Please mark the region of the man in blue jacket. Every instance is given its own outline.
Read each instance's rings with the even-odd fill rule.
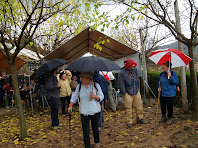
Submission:
[[[138,64],[131,59],[127,59],[129,60],[126,60],[125,65],[122,69],[118,76],[118,81],[120,90],[124,99],[124,103],[126,110],[127,120],[127,124],[129,127],[132,126],[133,121],[132,106],[132,105],[136,108],[137,118],[137,123],[139,123],[141,124],[145,122],[143,119],[143,103],[141,99],[140,90],[140,83],[136,67],[137,65]]]

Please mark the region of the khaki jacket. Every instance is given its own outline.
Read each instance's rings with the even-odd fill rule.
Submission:
[[[60,97],[64,97],[72,95],[71,94],[71,89],[70,84],[72,76],[72,73],[70,71],[66,70],[66,76],[65,80],[60,79],[59,82],[61,86],[60,91]]]

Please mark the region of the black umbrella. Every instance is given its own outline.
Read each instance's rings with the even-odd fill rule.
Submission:
[[[89,57],[83,57],[76,60],[69,65],[66,69],[74,71],[83,72],[100,71],[108,71],[117,70],[121,70],[121,66],[120,68],[118,65],[111,61],[105,58],[101,57],[91,56],[87,56]]]
[[[34,78],[38,78],[47,73],[58,67],[59,67],[67,63],[67,61],[63,59],[55,59],[51,60],[44,64],[40,67],[38,68],[34,75]]]

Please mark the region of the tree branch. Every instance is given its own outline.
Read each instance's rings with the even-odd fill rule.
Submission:
[[[156,21],[156,19],[154,19],[149,16],[148,15],[141,12],[141,14],[143,14],[147,17],[153,20],[162,24],[163,24],[169,28],[171,32],[176,38],[177,39],[179,38],[178,35],[183,39],[178,39],[185,44],[189,39],[187,38],[180,32],[169,22],[165,19],[162,18],[164,17],[160,15],[155,11],[153,6],[151,2],[150,4],[150,0],[148,0],[149,4],[151,7],[153,11],[150,11],[157,17],[158,17],[159,20]],[[132,8],[137,11],[139,11],[135,8]]]
[[[166,13],[162,5],[159,0],[157,0],[158,3],[162,10],[164,14],[163,18],[165,21]],[[149,1],[150,3],[150,0]]]
[[[16,51],[18,54],[21,48],[19,46],[24,33],[24,31],[27,27],[31,19],[31,18],[35,11],[37,7],[40,2],[40,0],[38,0],[30,15],[28,17],[23,27],[22,28],[21,33],[19,37],[18,42],[16,45],[17,49],[16,47],[17,50]],[[15,56],[17,55],[16,53]],[[17,57],[12,57],[15,58]]]
[[[191,32],[194,32],[194,30],[192,26],[192,19],[193,11],[193,7],[191,1],[192,0],[188,0],[188,3],[189,1],[191,11],[190,12],[190,28]],[[193,36],[193,34],[191,34],[191,39]]]
[[[19,1],[25,11],[27,15],[28,17],[29,15],[29,14],[24,5],[22,1],[20,0]]]
[[[194,32],[191,32],[194,34],[194,38],[193,39],[197,37],[198,35],[197,29],[198,27],[198,10],[197,10],[195,18],[193,22],[192,27],[195,28]]]
[[[4,35],[2,31],[0,29],[0,33],[1,37],[0,39],[2,39],[0,41],[2,44],[4,48],[4,50],[1,48],[0,49],[1,53],[9,60],[11,56],[7,46],[5,43]],[[3,52],[4,51],[6,52],[6,54]]]
[[[36,29],[37,31],[38,26],[40,23],[38,22],[40,22],[43,11],[43,8],[41,7],[40,15],[39,15],[37,23],[35,26],[33,31],[32,32],[32,33],[25,43],[24,42],[23,46],[20,47],[19,50],[15,51],[13,55],[16,57],[18,53],[19,53],[21,49],[25,48],[25,46],[32,40],[33,34],[34,36]],[[43,7],[44,4],[44,0],[41,0],[41,4]],[[31,31],[31,28],[30,29]]]
[[[16,36],[17,32],[16,34],[17,29],[14,15],[13,16],[13,11],[11,6],[9,2],[9,1],[6,2],[10,5],[9,6],[11,12],[11,16],[12,16],[15,28],[14,33],[15,31],[14,36],[14,40],[15,44],[17,44],[16,40]]]

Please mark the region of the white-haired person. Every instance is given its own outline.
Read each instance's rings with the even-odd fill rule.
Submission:
[[[99,136],[98,123],[100,115],[101,108],[100,105],[100,100],[101,102],[104,98],[101,88],[99,84],[95,82],[92,83],[93,75],[91,72],[87,72],[85,73],[81,73],[80,75],[80,79],[82,83],[83,84],[78,84],[74,94],[72,96],[70,102],[70,107],[68,108],[68,112],[70,113],[72,112],[73,104],[77,102],[79,97],[79,111],[81,115],[81,119],[83,131],[83,136],[85,148],[90,148],[90,138],[89,133],[90,135],[90,129],[89,124],[91,119],[91,124],[94,138],[95,146],[95,147],[99,147]]]

